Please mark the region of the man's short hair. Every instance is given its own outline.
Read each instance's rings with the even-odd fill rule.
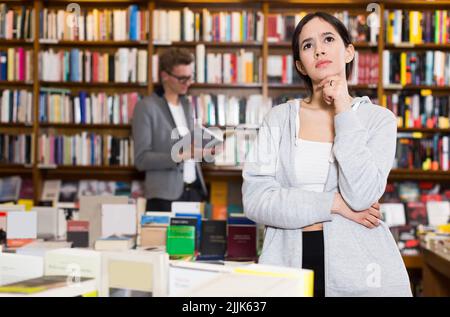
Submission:
[[[169,48],[162,53],[159,57],[159,74],[163,71],[171,73],[174,67],[180,65],[190,65],[194,60],[192,53],[188,50],[184,48]]]

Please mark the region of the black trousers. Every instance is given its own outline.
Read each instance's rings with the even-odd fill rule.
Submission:
[[[302,268],[306,269],[310,269],[314,271],[314,297],[325,297],[325,287],[324,264],[324,242],[323,233],[322,229],[317,231],[308,231],[303,232],[302,236],[303,240],[302,253]]]
[[[185,184],[183,192],[180,197],[175,200],[168,200],[156,198],[148,199],[147,198],[146,211],[171,211],[172,202],[177,201],[186,201],[197,202],[204,201],[206,198],[201,187],[197,182],[193,182],[195,183],[189,185]]]

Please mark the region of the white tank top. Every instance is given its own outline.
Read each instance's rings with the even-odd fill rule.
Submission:
[[[327,177],[330,164],[330,157],[333,143],[329,142],[321,142],[305,140],[297,137],[295,168],[296,178],[298,183],[296,185],[301,189],[310,191],[323,192]]]

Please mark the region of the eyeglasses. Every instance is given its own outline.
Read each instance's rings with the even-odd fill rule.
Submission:
[[[193,77],[191,76],[178,76],[173,74],[169,72],[167,72],[169,76],[171,76],[178,80],[180,84],[185,84],[192,81],[193,79]]]

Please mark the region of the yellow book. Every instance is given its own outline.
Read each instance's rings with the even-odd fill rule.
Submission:
[[[8,48],[7,55],[8,53],[7,66],[7,77],[8,81],[14,81],[15,79],[15,49],[13,48]]]
[[[446,117],[440,116],[438,119],[438,124],[439,128],[443,129],[447,129],[450,128],[449,119],[450,118]]]
[[[409,109],[405,111],[405,128],[407,128],[411,127],[410,120],[410,112],[411,112]]]
[[[411,99],[410,97],[406,97],[405,100],[405,104],[406,108],[404,116],[404,127],[406,128],[411,127],[410,121],[411,111]]]
[[[402,86],[405,86],[406,84],[406,70],[407,58],[407,54],[406,52],[402,52],[400,58],[400,82]]]
[[[228,202],[228,183],[226,182],[219,182],[215,181],[211,183],[211,204],[214,205],[224,205],[226,206]]]
[[[387,96],[385,95],[382,96],[381,105],[386,108],[387,106]]]
[[[54,121],[57,123],[61,122],[60,121],[60,102],[61,100],[60,95],[57,94],[53,97],[55,98],[54,109]]]
[[[393,38],[394,36],[394,28],[393,26],[395,18],[395,14],[393,11],[389,11],[388,15],[387,28],[387,43],[392,44],[394,40]]]
[[[447,43],[447,27],[446,27],[448,24],[448,15],[447,17],[448,12],[447,10],[443,10],[443,19],[442,24],[438,27],[441,29],[442,33],[442,35],[443,43]]]
[[[403,121],[403,117],[399,116],[397,118],[397,127],[401,127],[399,128],[403,127],[404,123]]]
[[[253,264],[245,266],[233,268],[233,272],[239,274],[262,276],[295,279],[299,279],[300,282],[298,288],[298,295],[305,297],[312,297],[314,289],[314,272],[311,270],[304,269],[282,268],[274,266],[268,265],[256,264]]]
[[[93,31],[94,36],[94,40],[99,40],[99,22],[98,9],[93,9],[93,25],[94,33]]]
[[[34,205],[34,201],[31,199],[19,199],[17,204],[20,205],[24,205],[26,211],[30,211],[33,207]]]
[[[411,43],[418,44],[422,43],[422,22],[421,24],[422,17],[422,13],[419,11],[411,11],[409,12],[409,16],[410,30],[409,28],[410,33],[409,35]]]
[[[103,56],[104,62],[104,74],[103,78],[105,82],[108,82],[109,66],[108,58],[108,54],[104,54]]]
[[[247,63],[246,61],[246,68],[245,66],[246,74],[246,83],[252,83],[253,81],[253,63],[252,61],[248,61]]]

